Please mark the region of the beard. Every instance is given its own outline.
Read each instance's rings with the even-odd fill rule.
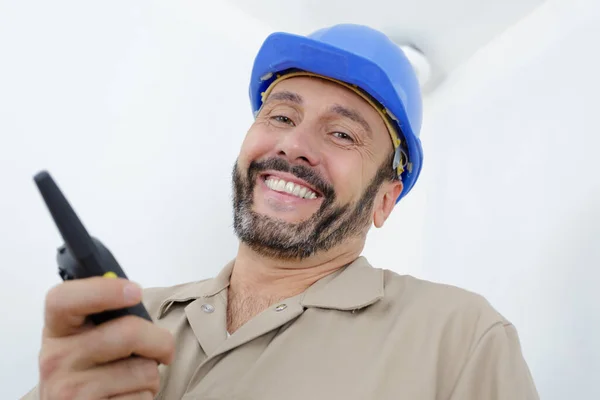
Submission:
[[[310,168],[303,165],[292,165],[282,158],[271,158],[266,160],[251,162],[245,175],[240,171],[237,160],[232,171],[234,222],[234,230],[238,238],[256,252],[267,257],[286,261],[293,260],[301,260],[333,248],[346,240],[364,235],[366,228],[370,225],[374,199],[381,184],[389,173],[381,168],[357,202],[340,205],[335,203],[336,196],[334,188]],[[296,223],[292,223],[257,213],[252,209],[254,189],[256,185],[256,180],[260,173],[268,170],[272,170],[290,173],[312,185],[323,194],[324,199],[319,209],[307,220]]]

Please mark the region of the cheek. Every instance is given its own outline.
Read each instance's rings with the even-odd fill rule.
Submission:
[[[262,159],[268,156],[269,154],[274,152],[275,146],[274,135],[268,135],[253,127],[253,128],[249,130],[241,146],[239,157],[239,163],[245,166],[249,165],[250,162],[258,159]]]
[[[334,159],[330,158],[327,162],[327,170],[334,186],[338,200],[342,203],[346,203],[360,197],[363,183],[363,175],[362,164],[360,160],[354,159],[354,157],[341,157]]]

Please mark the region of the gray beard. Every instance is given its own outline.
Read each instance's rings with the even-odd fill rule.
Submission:
[[[232,174],[233,191],[234,231],[239,239],[259,254],[271,258],[283,260],[300,260],[331,249],[348,239],[361,236],[370,222],[373,204],[377,191],[384,179],[386,174],[380,171],[355,204],[335,205],[335,194],[332,188],[325,183],[309,167],[289,165],[284,159],[270,159],[260,163],[252,162],[245,177],[241,174],[236,161]],[[317,212],[307,220],[297,223],[292,223],[259,214],[252,210],[254,188],[258,174],[267,170],[276,170],[291,173],[316,186],[325,196],[321,206]]]

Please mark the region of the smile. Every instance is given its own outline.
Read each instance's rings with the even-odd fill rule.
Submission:
[[[273,176],[267,176],[265,180],[266,186],[270,189],[277,192],[286,193],[299,198],[311,200],[311,199],[315,199],[319,196],[315,192],[307,187],[297,183],[287,181],[283,179]]]

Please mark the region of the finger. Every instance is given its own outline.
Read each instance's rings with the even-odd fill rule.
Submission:
[[[142,392],[135,393],[123,395],[121,395],[108,398],[111,400],[153,400],[154,396],[152,392],[146,391]]]
[[[157,393],[160,384],[158,371],[156,362],[139,358],[132,358],[100,366],[89,370],[77,372],[72,371],[69,373],[48,381],[40,386],[40,398],[65,399],[106,399],[113,395],[123,394],[146,391],[153,395]]]
[[[140,392],[148,392],[153,396],[157,394],[159,390],[160,380],[158,365],[155,361],[137,357],[135,357],[99,366],[95,368],[80,373],[77,379],[85,383],[82,392],[87,396],[95,398],[112,398],[115,396],[126,394],[132,394]]]
[[[63,282],[51,289],[46,296],[45,307],[45,319],[44,336],[51,337],[65,336],[77,332],[85,322],[86,316],[108,310],[119,309],[141,303],[142,295],[141,288],[134,283],[122,278],[114,279],[109,279],[101,277],[93,277]]]
[[[70,349],[75,358],[73,362],[74,368],[84,369],[97,365],[129,357],[133,354],[165,364],[170,364],[174,356],[175,345],[173,336],[169,331],[146,320],[135,316],[126,316],[109,321],[98,326],[77,336],[75,341],[69,340]]]

